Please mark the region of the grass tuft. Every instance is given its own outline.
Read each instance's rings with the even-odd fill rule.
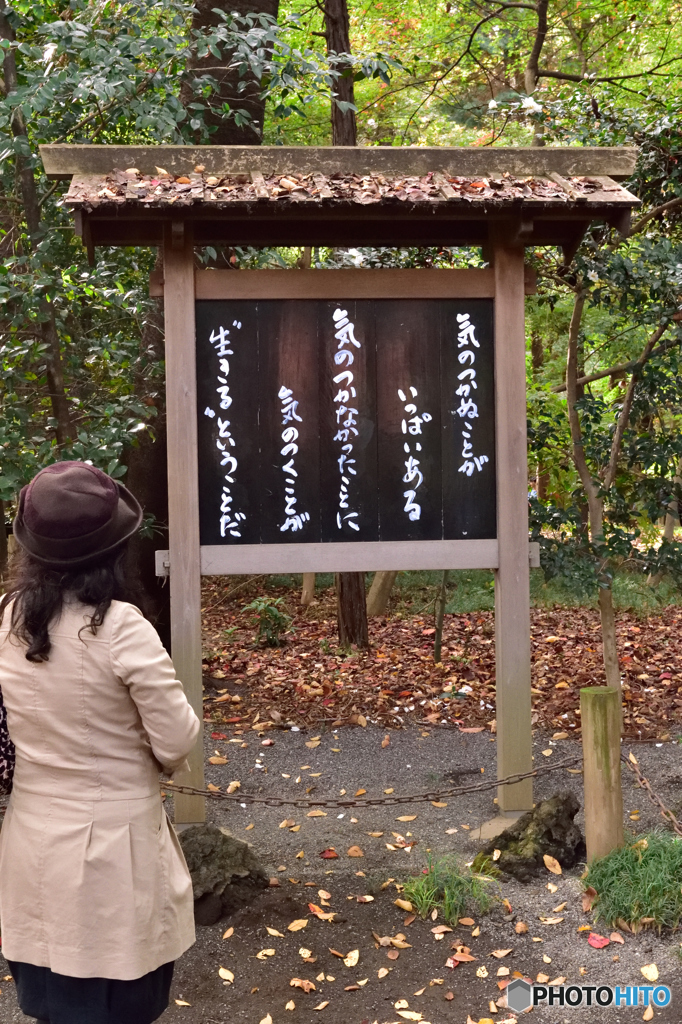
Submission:
[[[452,925],[462,916],[487,914],[499,897],[499,887],[492,878],[473,873],[467,868],[462,868],[454,857],[446,857],[435,861],[430,860],[427,873],[406,880],[402,896],[411,902],[416,913],[425,919],[434,909],[438,910],[439,918]]]
[[[635,932],[643,926],[677,928],[682,918],[682,839],[662,831],[654,831],[638,838],[637,842],[631,842],[601,858],[592,862],[583,881],[584,888],[591,887],[598,893],[593,905],[595,923],[601,921],[612,927],[624,920]]]

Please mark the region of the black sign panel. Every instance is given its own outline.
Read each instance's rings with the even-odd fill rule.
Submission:
[[[496,537],[493,300],[397,299],[332,301],[333,300],[209,300],[196,302],[200,509],[201,545],[222,545],[265,543],[401,540],[490,539]]]

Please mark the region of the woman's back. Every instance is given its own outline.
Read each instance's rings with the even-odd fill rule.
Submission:
[[[135,606],[121,601],[113,601],[95,635],[88,626],[93,609],[68,599],[58,620],[50,626],[51,648],[48,661],[27,661],[25,645],[8,633],[12,608],[7,609],[0,624],[0,685],[7,710],[9,731],[16,748],[15,789],[74,800],[129,799],[158,793],[160,767],[170,772],[181,764],[198,731],[198,723],[155,630]]]

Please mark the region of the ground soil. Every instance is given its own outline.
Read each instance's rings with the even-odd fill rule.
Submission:
[[[444,721],[467,728],[495,728],[495,649],[493,612],[445,615],[441,661],[435,664],[433,616],[395,614],[370,621],[370,647],[364,651],[339,650],[333,590],[319,591],[315,605],[304,611],[297,606],[291,589],[267,591],[271,598],[281,597],[293,618],[293,632],[285,635],[282,647],[255,647],[250,615],[243,611],[243,590],[230,599],[228,585],[217,577],[204,584],[204,662],[208,712],[215,723],[250,725],[272,719],[302,726],[318,723],[353,724],[361,717],[389,728],[418,723],[435,724]],[[618,613],[617,628],[624,700],[624,736],[631,739],[674,739],[682,733],[682,609],[672,605],[647,618],[628,612]],[[548,730],[580,734],[579,691],[582,686],[605,685],[598,610],[586,608],[533,608],[531,614],[533,723]]]
[[[487,1017],[498,1023],[516,1017],[508,1011],[490,1012],[489,1001],[498,995],[496,972],[501,964],[532,978],[540,972],[576,983],[642,984],[641,965],[657,963],[661,982],[673,987],[673,1005],[655,1013],[654,1020],[672,1024],[681,1020],[682,976],[679,936],[645,932],[597,950],[577,928],[592,921],[581,909],[579,870],[555,877],[548,873],[529,885],[505,881],[500,892],[512,905],[512,916],[500,905],[489,917],[475,918],[481,934],[472,937],[473,926],[459,926],[439,942],[433,937],[431,920],[405,924],[406,913],[395,906],[396,882],[422,870],[429,857],[454,852],[466,863],[477,850],[471,831],[496,813],[492,791],[444,799],[446,809],[423,803],[328,811],[325,817],[308,818],[306,809],[218,803],[209,804],[209,818],[253,843],[269,873],[281,882],[215,925],[198,929],[197,942],[177,964],[170,1007],[162,1019],[170,1024],[258,1024],[270,1014],[273,1024],[390,1024],[404,1024],[394,1004],[402,998],[430,1024],[464,1024]],[[266,747],[256,732],[216,739],[210,724],[206,733],[207,779],[224,790],[230,781],[241,782],[240,794],[287,798],[302,796],[329,797],[366,788],[368,797],[382,797],[393,787],[395,795],[481,781],[494,774],[496,743],[489,731],[469,735],[447,725],[389,731],[390,744],[381,746],[387,731],[373,726],[301,731],[277,730],[266,734],[275,744]],[[682,778],[682,748],[673,742],[632,745],[642,769],[668,805],[679,803]],[[567,1024],[577,1019],[603,1024],[641,1020],[642,1009],[538,1009],[532,1015],[549,1024]],[[624,791],[627,827],[638,833],[662,823],[658,813],[626,773]],[[581,752],[573,739],[553,741],[547,733],[535,735],[535,759],[542,766]],[[569,788],[581,799],[581,777],[562,770],[536,781],[536,800]],[[11,982],[0,983],[0,1024],[22,1021]],[[382,936],[403,933],[411,946],[390,961],[385,948],[377,948],[371,932]],[[453,941],[468,945],[476,959],[453,970],[444,966]],[[331,893],[330,908],[339,916],[332,922],[321,921],[309,912],[308,901],[320,905],[319,888]],[[418,841],[410,852],[386,849],[394,831]],[[348,968],[330,950],[360,952],[357,967]],[[292,977],[315,982],[316,990],[307,993],[290,985]],[[224,985],[217,971],[223,966],[235,973],[234,985]],[[305,917],[306,928],[291,934],[287,925]],[[339,859],[321,859],[321,852],[335,846]],[[489,954],[503,947],[513,951],[500,961]],[[298,950],[309,949],[316,962],[305,963]],[[516,935],[516,922],[527,922],[528,934]],[[541,922],[540,916],[564,918],[553,926]],[[348,857],[350,846],[359,846],[364,857]],[[275,949],[275,956],[256,958],[262,949]],[[227,764],[210,764],[217,750]],[[357,896],[374,895],[373,902],[358,903]],[[412,822],[397,822],[402,815],[417,815]],[[284,937],[270,936],[266,927],[278,929]],[[386,978],[377,978],[381,967],[391,969]],[[487,967],[487,978],[475,976],[481,966]]]

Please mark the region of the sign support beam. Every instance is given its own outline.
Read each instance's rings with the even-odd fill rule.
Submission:
[[[170,579],[172,655],[178,678],[182,681],[188,700],[203,723],[201,656],[201,590],[199,524],[198,451],[196,416],[195,318],[194,263],[191,233],[182,221],[168,225],[164,238],[166,404],[168,449],[169,545],[172,568]],[[204,797],[176,793],[174,798],[175,824],[196,824],[206,820]],[[178,773],[177,783],[204,789],[203,740],[202,733],[189,757],[190,772]]]
[[[501,232],[494,241],[495,303],[496,456],[497,468],[497,533],[499,549],[498,567],[495,573],[495,606],[497,725],[497,778],[532,770],[528,516],[524,290],[524,249],[522,244],[510,245]],[[532,779],[498,788],[498,805],[502,813],[524,812],[533,808]]]

